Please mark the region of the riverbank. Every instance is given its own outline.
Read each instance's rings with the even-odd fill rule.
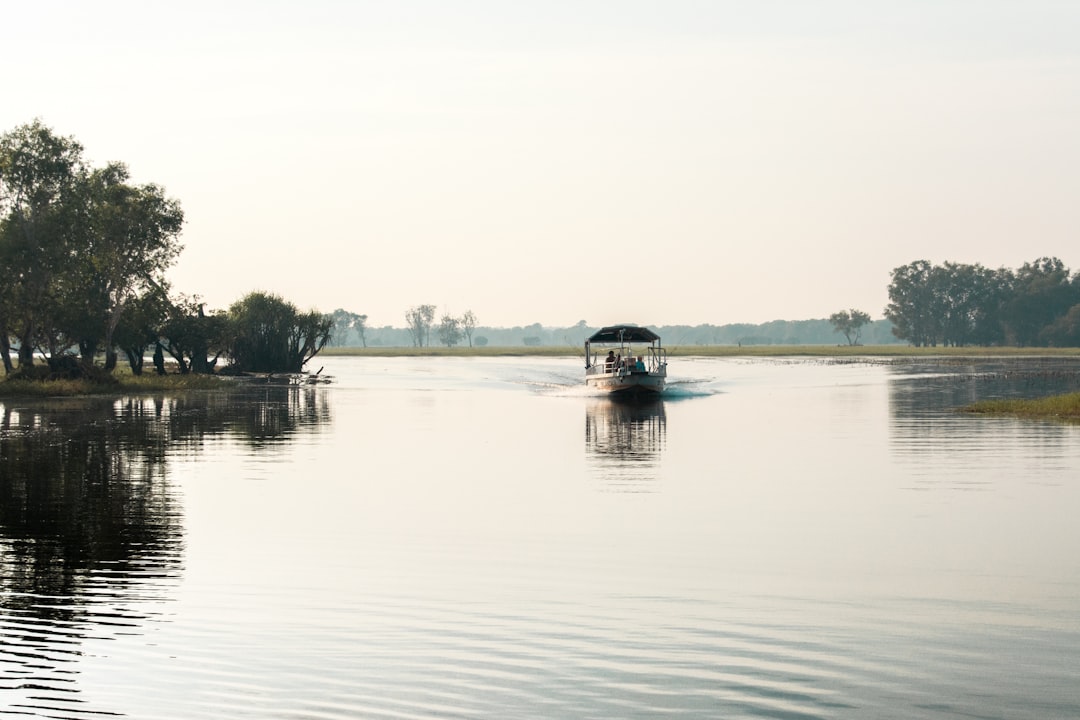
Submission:
[[[744,346],[722,345],[667,346],[668,357],[939,357],[1080,357],[1080,348],[957,347],[915,347],[904,345],[849,346],[845,345],[764,345]],[[473,357],[581,357],[584,349],[574,346],[523,346],[445,347],[441,346],[419,347],[398,346],[394,347],[325,347],[320,354],[325,356],[390,357]],[[318,366],[317,358],[311,361],[310,365]]]
[[[1072,421],[1080,421],[1080,392],[1033,399],[1000,399],[981,401],[961,409],[965,412],[976,414],[1008,416],[1038,419],[1058,419]]]
[[[0,399],[11,398],[99,396],[153,393],[173,393],[194,390],[216,390],[228,385],[226,380],[218,376],[191,374],[148,375],[134,376],[128,372],[118,371],[106,382],[83,379],[63,379],[47,381],[16,379],[0,381]]]

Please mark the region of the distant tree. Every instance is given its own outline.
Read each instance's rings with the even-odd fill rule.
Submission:
[[[1062,316],[1046,327],[1040,334],[1040,341],[1047,346],[1060,347],[1080,347],[1080,303],[1072,307]]]
[[[523,344],[527,346],[538,346],[542,344],[542,339],[538,336],[527,336],[523,338]]]
[[[300,313],[295,306],[276,295],[253,291],[229,307],[226,350],[235,370],[255,372],[300,372],[307,361],[321,350],[332,338],[333,317],[314,311]]]
[[[426,304],[410,308],[406,314],[407,327],[413,342],[413,346],[422,347],[429,344],[430,331],[434,321],[436,309],[434,305]]]
[[[872,321],[869,314],[855,309],[838,311],[830,316],[829,321],[833,326],[835,332],[841,332],[847,340],[849,345],[857,345],[861,335],[861,328]]]
[[[463,334],[460,324],[460,320],[448,314],[444,314],[440,320],[438,331],[440,342],[448,347],[452,347],[460,342]]]
[[[366,332],[366,324],[368,317],[366,314],[360,314],[354,319],[353,328],[356,331],[361,342],[362,347],[367,347]]]
[[[488,345],[488,338],[484,336],[477,336],[475,339],[475,345],[478,347],[483,347]]]
[[[941,334],[940,329],[942,321],[941,301],[937,288],[938,275],[928,261],[920,260],[894,269],[888,291],[890,301],[885,310],[885,316],[894,324],[894,333],[899,339],[906,340],[916,346],[936,345]]]
[[[459,324],[461,329],[468,342],[470,348],[473,344],[473,333],[476,327],[477,319],[473,311],[467,310],[459,320]]]
[[[1074,282],[1069,272],[1060,259],[1053,257],[1044,257],[1030,263],[1026,263],[1015,273],[1010,295],[1002,309],[1002,317],[1010,343],[1020,346],[1041,345],[1040,333],[1066,314],[1072,306],[1080,302],[1080,282]]]
[[[367,315],[361,315],[338,308],[331,315],[333,322],[333,337],[330,345],[335,346],[343,346],[349,344],[349,334],[354,331],[362,345],[366,348],[366,340],[365,336]]]

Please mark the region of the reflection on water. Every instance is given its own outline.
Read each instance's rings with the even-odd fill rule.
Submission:
[[[1034,445],[1040,447],[1040,462],[1050,461],[1064,451],[1075,430],[1061,424],[999,417],[981,417],[958,413],[958,409],[981,400],[1005,398],[1032,398],[1080,390],[1080,362],[1069,358],[1007,359],[954,360],[928,359],[899,363],[890,368],[889,392],[891,448],[898,460],[911,465],[912,486],[919,489],[944,488],[979,491],[990,487],[1000,474],[1038,479],[1034,464],[1023,459]]]
[[[573,358],[329,358],[326,367],[340,382],[319,389],[251,388],[226,396],[33,403],[0,412],[0,717],[195,719],[224,717],[323,718],[727,717],[856,720],[863,718],[1080,718],[1080,569],[1074,557],[1080,542],[1080,427],[964,415],[953,408],[979,396],[1035,391],[1041,373],[1058,392],[1075,380],[1069,366],[903,362],[750,361],[703,358],[680,363],[684,391],[652,405],[626,405],[573,392],[581,375]]]
[[[1080,360],[1066,358],[984,360],[959,359],[953,360],[932,359],[905,361],[891,366],[890,389],[890,403],[894,417],[924,416],[957,408],[980,400],[1004,398],[1031,398],[1080,390]]]
[[[268,388],[222,395],[196,394],[173,397],[80,398],[0,405],[0,693],[0,706],[36,713],[74,712],[75,673],[70,664],[80,659],[83,641],[142,634],[145,623],[160,621],[182,575],[184,538],[182,501],[165,473],[169,457],[196,455],[207,435],[226,435],[253,446],[283,439],[301,428],[329,421],[329,408],[320,394],[310,389]]]
[[[590,400],[586,405],[585,440],[587,454],[603,480],[605,489],[616,492],[649,492],[655,479],[659,456],[665,444],[667,424],[663,399],[633,401],[599,398]]]

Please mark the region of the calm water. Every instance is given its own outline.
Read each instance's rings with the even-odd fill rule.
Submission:
[[[253,388],[235,396],[5,403],[0,420],[0,716],[59,718],[671,718],[1080,718],[1080,426],[965,416],[952,408],[980,398],[1080,389],[1080,362],[899,363],[674,359],[671,394],[661,403],[626,407],[585,393],[575,359],[327,359],[321,362],[337,383],[316,388]]]

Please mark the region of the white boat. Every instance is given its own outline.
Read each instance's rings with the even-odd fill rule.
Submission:
[[[618,396],[656,395],[664,391],[667,369],[666,351],[661,344],[660,337],[648,328],[632,325],[619,325],[602,328],[585,340],[586,374],[586,386]]]

